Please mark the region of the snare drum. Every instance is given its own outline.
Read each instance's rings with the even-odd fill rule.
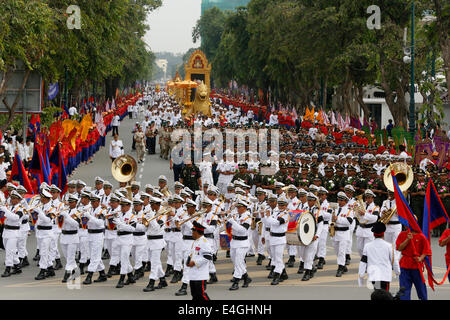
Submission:
[[[313,238],[316,232],[316,225],[315,218],[310,212],[306,211],[297,211],[299,210],[289,212],[290,218],[288,229],[286,233],[286,240],[288,245],[305,246],[309,245],[313,240]]]
[[[230,251],[230,238],[227,233],[220,233],[220,246],[222,250]]]

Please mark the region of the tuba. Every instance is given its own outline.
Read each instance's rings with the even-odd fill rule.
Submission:
[[[363,194],[356,196],[356,201],[354,205],[353,209],[355,216],[359,223],[360,221],[360,214],[361,212],[365,212],[365,205],[363,199],[364,194]]]
[[[391,171],[393,172],[397,180],[400,189],[406,198],[407,191],[412,184],[414,179],[414,174],[411,166],[405,163],[401,162],[396,163],[392,164],[386,169],[384,173],[383,180],[384,184],[389,191],[394,192],[394,188]],[[386,225],[391,219],[397,211],[396,207],[394,210],[390,209],[378,220]]]
[[[122,155],[114,160],[111,168],[112,174],[115,180],[119,182],[129,182],[133,180],[137,172],[137,162],[132,156],[128,155]],[[128,193],[128,197],[131,201],[132,197],[131,186],[126,187]]]

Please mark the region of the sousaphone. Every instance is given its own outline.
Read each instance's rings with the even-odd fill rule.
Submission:
[[[137,172],[137,162],[132,156],[128,155],[122,155],[114,160],[111,168],[112,174],[115,180],[119,182],[127,182],[133,181],[135,176]],[[131,193],[131,187],[127,185],[128,196],[130,199],[132,198]]]

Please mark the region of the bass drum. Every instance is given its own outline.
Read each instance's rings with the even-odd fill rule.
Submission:
[[[305,246],[309,245],[313,240],[313,238],[316,232],[316,225],[315,218],[312,214],[308,212],[303,212],[300,216],[297,222],[297,225],[295,229],[286,232],[286,240],[288,245]]]

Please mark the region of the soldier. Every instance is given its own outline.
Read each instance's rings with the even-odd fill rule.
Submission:
[[[112,219],[121,213],[120,202],[120,197],[115,193],[111,195],[109,204],[110,208],[109,212],[105,218],[106,227],[105,234],[105,247],[107,251],[111,253],[110,258],[109,269],[107,275],[108,278],[112,277],[112,275],[119,275],[119,269],[118,265],[120,261],[120,246],[118,242],[117,228],[113,222],[112,224]]]
[[[143,201],[137,198],[133,200],[134,212],[135,217],[136,215],[137,221],[135,231],[133,231],[133,246],[131,252],[134,262],[134,280],[138,280],[144,276],[144,268],[143,263],[145,252],[147,249],[147,242],[146,235],[147,227],[142,223],[142,219],[144,214],[142,209],[143,207]]]
[[[27,249],[27,245],[28,233],[30,229],[28,214],[24,214],[23,218],[21,220],[20,228],[19,232],[19,236],[17,240],[17,245],[18,255],[20,263],[20,267],[22,268],[29,265],[27,257],[28,253]],[[26,200],[23,198],[27,192],[27,191],[22,185],[18,185],[17,191],[22,198],[20,204],[25,210],[29,210],[30,208]]]
[[[219,218],[212,209],[213,209],[213,201],[207,196],[202,202],[202,208],[206,211],[203,215],[200,223],[205,227],[205,231],[204,236],[207,240],[213,251],[215,247],[214,235],[215,231],[218,227]],[[209,268],[210,278],[208,282],[209,284],[217,282],[216,269],[214,263],[214,261],[210,261]]]
[[[265,253],[264,246],[262,242],[262,232],[260,235],[260,228],[262,231],[262,226],[258,225],[263,223],[261,220],[264,216],[265,212],[267,209],[268,205],[266,201],[266,191],[259,187],[256,190],[256,194],[258,201],[255,205],[255,210],[252,212],[254,221],[251,232],[252,236],[253,244],[257,250],[258,256],[257,261],[257,265],[261,265],[263,260],[266,258],[264,254]]]
[[[231,182],[233,183],[237,180],[239,179],[245,183],[247,185],[252,185],[252,178],[250,174],[246,171],[247,165],[244,163],[240,163],[238,164],[239,172],[235,173]]]
[[[402,230],[402,226],[398,218],[398,214],[394,213],[391,219],[387,222],[385,236],[386,241],[387,241],[394,245],[398,236]],[[380,208],[381,213],[380,217],[382,218],[386,215],[390,214],[394,210],[396,209],[396,203],[394,193],[388,190],[388,199],[383,202],[381,209]]]
[[[57,270],[61,269],[63,266],[60,259],[59,246],[58,248],[59,237],[61,233],[61,229],[59,227],[57,223],[57,219],[55,217],[53,220],[53,230],[52,228],[53,234],[52,241],[50,246],[50,250],[51,260],[56,262],[54,269]],[[57,212],[61,211],[65,205],[59,199],[59,195],[61,191],[58,187],[52,184],[50,190],[52,197],[51,203],[54,211]]]
[[[134,134],[135,145],[137,154],[138,163],[141,163],[143,160],[145,153],[145,135],[143,131],[142,126],[139,125],[136,132]]]
[[[79,226],[79,233],[78,231],[79,239],[79,249],[80,255],[79,262],[80,274],[83,275],[84,273],[84,267],[89,264],[88,262],[90,254],[88,237],[87,222],[86,218],[82,214],[81,222]],[[81,214],[82,213],[87,212],[91,210],[90,195],[88,191],[82,191],[80,197],[79,203],[77,207]]]
[[[354,211],[355,216],[359,223],[356,229],[357,246],[359,254],[362,258],[364,248],[366,244],[374,240],[373,235],[371,229],[379,218],[380,213],[379,208],[374,202],[375,195],[369,188],[364,192],[365,202],[363,208],[359,208]]]
[[[190,188],[191,190],[196,191],[200,189],[201,182],[201,176],[200,172],[198,168],[195,164],[193,164],[191,160],[186,160],[185,165],[180,174],[180,182],[184,185]]]
[[[331,219],[332,214],[332,210],[329,203],[327,199],[328,195],[328,191],[324,187],[320,187],[318,193],[320,204],[320,210],[323,217],[323,225],[321,234],[319,236],[319,241],[317,249],[317,255],[318,259],[317,268],[319,269],[323,269],[323,265],[326,263],[325,259],[327,250],[326,245],[329,232],[329,226]]]

